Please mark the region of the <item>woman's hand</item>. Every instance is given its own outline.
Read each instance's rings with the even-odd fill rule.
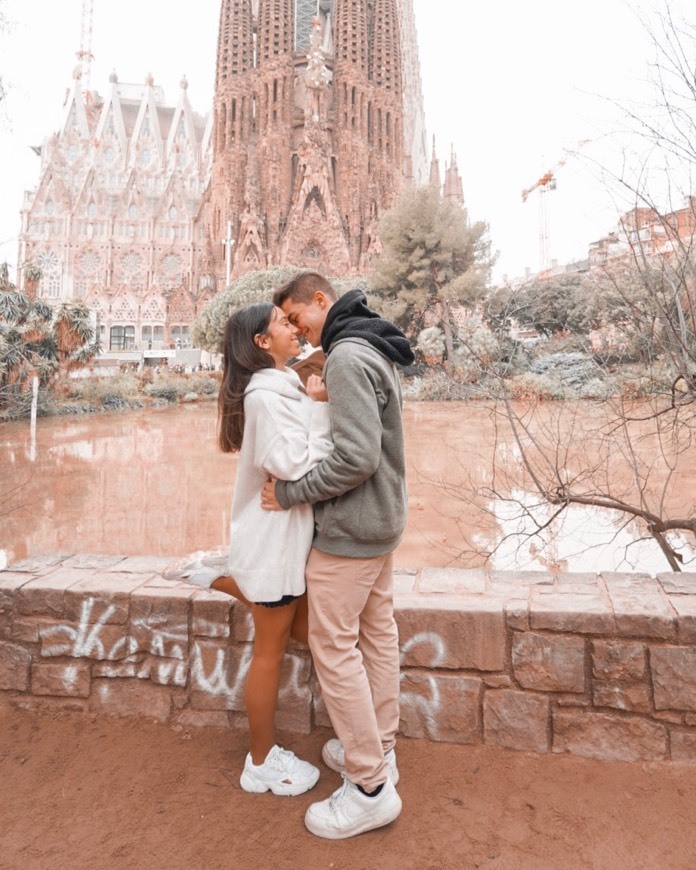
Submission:
[[[328,394],[325,383],[323,381],[320,375],[312,374],[308,378],[305,389],[308,396],[315,401],[322,402],[328,402]]]

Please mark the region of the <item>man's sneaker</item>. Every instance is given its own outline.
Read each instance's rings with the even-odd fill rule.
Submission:
[[[299,795],[311,789],[318,782],[320,771],[315,766],[296,757],[293,752],[275,745],[269,752],[264,762],[260,765],[253,764],[251,753],[247,754],[244,769],[240,779],[240,785],[245,791],[253,793],[263,793],[269,790],[276,795]]]
[[[343,745],[340,740],[333,738],[325,743],[322,750],[322,758],[325,764],[331,769],[341,774],[345,773],[345,750]],[[385,759],[389,765],[389,776],[393,785],[397,787],[400,777],[396,761],[394,747],[385,753]]]
[[[379,794],[371,797],[364,794],[344,776],[344,784],[327,799],[310,805],[305,816],[305,825],[310,832],[320,837],[330,839],[344,839],[388,824],[398,817],[402,808],[401,800],[390,780],[385,781]]]

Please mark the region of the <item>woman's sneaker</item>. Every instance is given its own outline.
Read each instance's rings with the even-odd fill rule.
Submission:
[[[313,788],[319,779],[320,771],[313,765],[296,757],[293,752],[275,745],[269,752],[264,762],[260,765],[253,764],[250,752],[246,757],[244,769],[240,779],[240,785],[245,791],[253,793],[263,793],[270,790],[273,794],[293,796],[301,794]]]
[[[343,745],[340,740],[333,738],[325,743],[322,749],[322,758],[325,764],[331,769],[341,774],[345,774],[345,750]],[[393,785],[397,787],[400,777],[396,761],[395,752],[394,747],[385,753],[385,759],[389,765],[389,776]]]
[[[373,796],[366,795],[344,776],[343,785],[326,800],[311,804],[305,815],[305,824],[308,830],[317,836],[329,839],[344,839],[388,824],[398,817],[402,808],[402,802],[391,781],[387,779],[378,794]]]
[[[208,590],[213,582],[221,577],[226,575],[227,571],[226,567],[228,556],[228,550],[219,549],[214,551],[198,551],[183,557],[168,565],[162,573],[162,577],[167,580],[185,582]]]

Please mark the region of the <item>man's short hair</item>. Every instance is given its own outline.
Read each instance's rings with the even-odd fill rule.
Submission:
[[[335,289],[325,277],[316,272],[300,272],[292,279],[276,290],[273,296],[273,304],[282,308],[283,303],[287,300],[308,304],[312,301],[316,292],[321,290],[333,303],[339,298]]]

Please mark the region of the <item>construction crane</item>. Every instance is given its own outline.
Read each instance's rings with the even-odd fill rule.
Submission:
[[[550,265],[549,214],[546,196],[549,192],[555,190],[557,186],[556,174],[559,169],[564,166],[571,157],[576,156],[584,145],[588,144],[591,140],[585,139],[579,141],[575,149],[566,149],[565,156],[558,161],[555,165],[544,173],[529,187],[522,191],[522,203],[526,202],[529,196],[535,191],[539,191],[539,263],[540,273],[548,270]]]
[[[92,35],[94,4],[94,0],[82,0],[80,45],[80,48],[76,55],[79,65],[82,91],[87,94],[90,90],[91,62],[94,58],[91,50],[92,46]]]

